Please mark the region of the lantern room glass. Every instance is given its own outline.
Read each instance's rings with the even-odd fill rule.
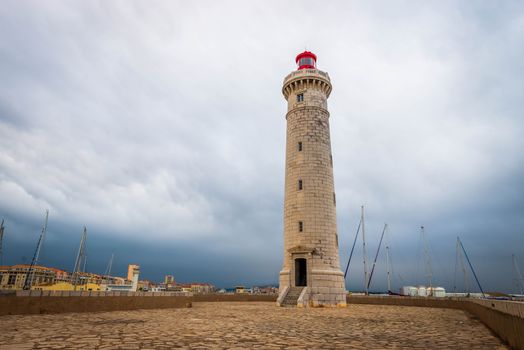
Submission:
[[[299,66],[310,66],[315,67],[315,61],[310,57],[303,57],[302,59],[301,57],[298,63]]]

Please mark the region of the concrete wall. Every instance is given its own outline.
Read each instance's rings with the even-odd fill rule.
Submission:
[[[154,296],[114,296],[94,295],[90,296],[0,296],[0,315],[29,314],[63,313],[68,312],[87,312],[108,311],[161,308],[176,308],[191,307],[191,297],[187,296],[156,297]]]
[[[266,295],[248,294],[241,293],[237,294],[210,294],[194,295],[191,301],[196,302],[250,302],[256,301],[259,302],[276,302],[278,295]]]
[[[462,301],[457,298],[453,299],[445,298],[417,297],[374,296],[348,296],[347,299],[348,304],[362,304],[385,305],[408,306],[443,308],[463,309]]]
[[[483,300],[464,302],[465,310],[477,317],[501,338],[505,341],[514,349],[524,350],[524,303]],[[516,315],[520,313],[520,317]]]
[[[152,297],[153,296],[192,296],[192,293],[178,292],[141,292],[119,291],[71,291],[33,290],[17,290],[15,291],[10,291],[6,293],[0,293],[0,295],[15,295],[19,297],[31,296],[32,297],[39,297],[58,296],[62,297],[81,296],[142,296]]]
[[[209,294],[189,296],[174,292],[162,292],[148,293],[138,292],[134,293],[116,292],[103,292],[33,291],[21,291],[14,293],[0,295],[0,315],[61,313],[70,312],[86,312],[109,311],[142,309],[191,307],[192,302],[231,302],[235,301],[244,302],[256,301],[263,302],[276,302],[277,295],[229,294]]]
[[[347,301],[348,304],[363,304],[386,305],[409,306],[447,308],[458,309],[466,311],[476,317],[507,343],[514,349],[524,350],[524,303],[506,301],[458,298],[428,298],[406,297],[397,297],[389,296],[385,297],[371,296],[348,296]]]

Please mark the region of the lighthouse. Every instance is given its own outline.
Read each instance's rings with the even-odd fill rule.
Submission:
[[[332,90],[329,74],[317,69],[317,55],[305,50],[296,57],[297,69],[285,77],[282,92],[287,102],[287,125],[284,210],[284,252],[283,265],[279,277],[279,296],[276,303],[281,306],[346,306],[346,296],[344,276],[340,268],[336,219],[336,198],[334,189],[333,168],[327,100]]]

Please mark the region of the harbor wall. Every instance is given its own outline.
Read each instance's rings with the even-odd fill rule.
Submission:
[[[192,303],[191,296],[116,296],[92,295],[90,296],[4,296],[0,297],[0,315],[33,314],[51,314],[73,312],[123,311],[123,310],[191,307]]]
[[[14,293],[0,295],[0,315],[31,314],[42,314],[76,312],[89,312],[165,308],[178,308],[191,307],[193,302],[250,302],[254,301],[265,302],[276,302],[277,295],[233,294],[211,294],[193,295],[185,293],[175,292],[128,292],[70,291],[18,291]]]
[[[278,295],[276,294],[256,294],[241,293],[237,294],[203,294],[195,295],[191,298],[193,302],[272,302],[276,302]]]
[[[467,312],[477,318],[482,322],[503,340],[513,349],[524,350],[524,303],[519,302],[495,300],[456,298],[407,297],[385,296],[347,296],[348,305],[355,304],[391,305],[402,306],[429,307],[459,309]]]
[[[350,295],[347,298],[347,304],[364,304],[383,305],[406,306],[426,307],[441,308],[463,309],[462,301],[458,298],[439,298],[423,297],[393,296],[375,296],[371,295],[367,296],[354,296]]]
[[[465,310],[477,317],[502,339],[508,343],[512,349],[524,350],[524,303],[507,301],[489,300],[476,300],[464,302]]]

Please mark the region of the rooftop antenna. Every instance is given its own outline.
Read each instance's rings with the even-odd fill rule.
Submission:
[[[3,265],[3,249],[2,251],[3,242],[4,228],[5,230],[4,223],[4,219],[2,219],[0,226],[0,266]]]
[[[84,225],[83,234],[82,232],[79,248],[72,275],[72,283],[74,286],[74,290],[76,290],[76,287],[79,281],[79,276],[80,272],[85,272],[86,255],[85,254],[85,247],[87,236],[87,230]]]
[[[44,224],[42,228],[34,255],[27,273],[23,288],[25,290],[30,290],[33,283],[34,275],[34,266],[37,265],[41,249],[44,241],[47,228],[49,211],[50,210],[46,209]]]
[[[428,279],[430,292],[432,295],[432,269],[430,256],[429,251],[429,246],[428,244],[424,226],[421,226],[421,235],[423,240],[424,248],[426,271]]]
[[[517,285],[520,289],[520,294],[523,295],[524,293],[524,288],[523,284],[524,280],[520,271],[515,254],[512,254],[513,265],[517,275]]]
[[[368,287],[368,278],[367,259],[367,255],[365,237],[364,213],[364,207],[362,204],[361,209],[361,222],[362,234],[363,250],[363,254],[364,274],[364,280],[365,294],[367,295],[369,294]]]

